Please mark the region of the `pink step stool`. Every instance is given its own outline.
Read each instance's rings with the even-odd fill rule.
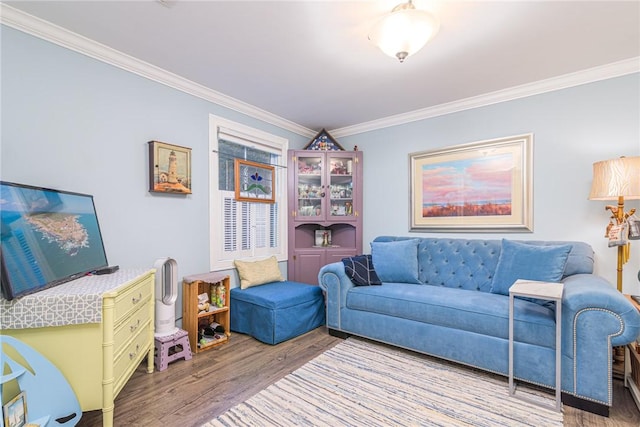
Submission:
[[[186,360],[192,359],[192,354],[188,338],[188,333],[180,328],[178,331],[171,335],[155,337],[155,352],[154,363],[158,371],[167,370],[168,364],[178,359],[184,358]]]

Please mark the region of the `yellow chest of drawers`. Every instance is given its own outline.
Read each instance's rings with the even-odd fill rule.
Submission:
[[[114,400],[143,359],[147,355],[147,372],[153,373],[154,331],[154,270],[137,270],[122,270],[109,276],[94,276],[92,285],[100,285],[99,281],[108,281],[101,295],[101,321],[97,323],[87,323],[58,326],[16,329],[2,329],[0,333],[12,336],[28,344],[50,360],[64,375],[75,392],[83,412],[98,409],[103,411],[103,426],[111,427],[113,423]],[[74,284],[70,281],[63,295],[73,300]]]

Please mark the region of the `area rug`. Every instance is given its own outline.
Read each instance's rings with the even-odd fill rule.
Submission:
[[[414,353],[352,337],[334,347],[252,397],[209,422],[205,426],[455,426],[563,426],[563,417],[561,413],[508,396],[508,379]],[[519,387],[517,393],[526,393],[526,398],[551,406],[555,403],[553,395]]]

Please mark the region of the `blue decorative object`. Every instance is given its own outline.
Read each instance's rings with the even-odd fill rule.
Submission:
[[[78,400],[73,390],[61,372],[45,357],[28,345],[17,339],[6,335],[0,335],[0,397],[0,401],[4,401],[2,394],[4,384],[16,379],[21,392],[25,392],[27,408],[27,422],[43,426],[75,426],[80,420],[82,413]],[[13,348],[14,352],[8,353],[7,347]],[[12,355],[17,352],[18,358]]]
[[[559,282],[563,276],[571,245],[542,246],[526,244],[514,241],[503,239],[501,251],[490,292],[505,295],[509,295],[509,288],[519,279],[552,282]]]
[[[371,242],[371,248],[373,265],[379,278],[383,282],[420,283],[418,276],[418,239],[411,239],[392,242]]]

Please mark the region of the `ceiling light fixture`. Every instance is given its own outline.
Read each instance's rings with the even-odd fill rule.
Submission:
[[[425,11],[416,9],[412,0],[398,5],[392,9],[391,13],[382,18],[373,28],[368,38],[374,43],[386,54],[392,57],[396,57],[401,63],[409,56],[417,52],[437,33],[439,26],[438,21],[429,13]]]

